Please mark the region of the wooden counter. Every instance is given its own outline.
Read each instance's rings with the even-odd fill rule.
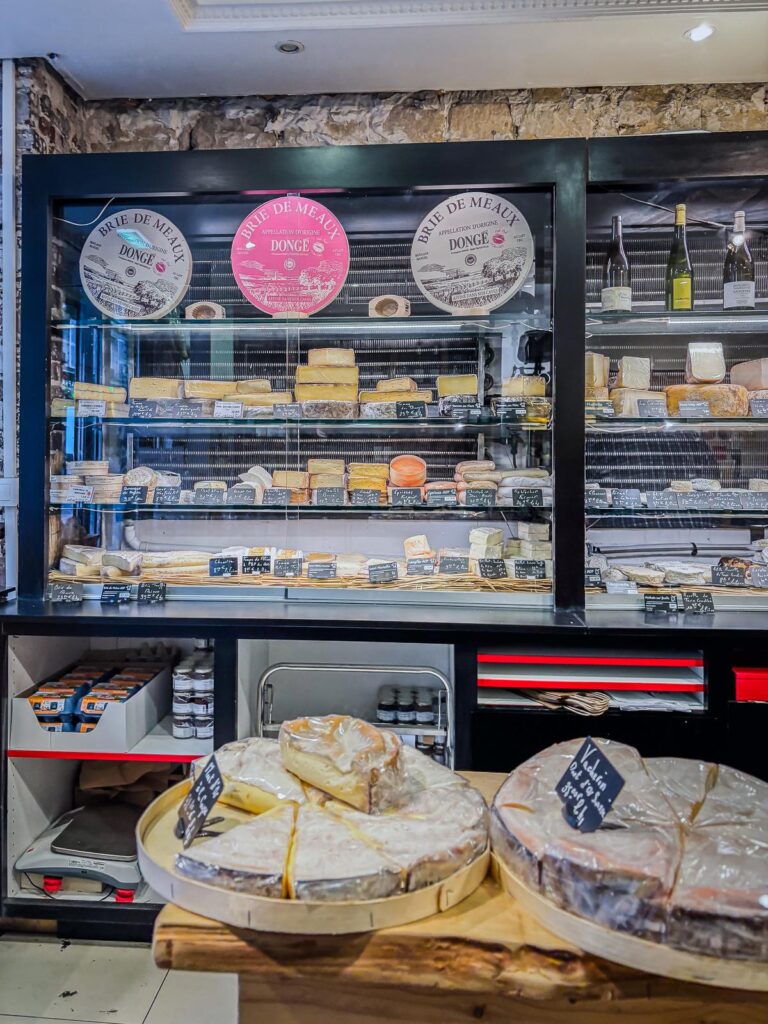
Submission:
[[[629,969],[585,954],[540,927],[488,878],[472,896],[450,911],[409,925],[362,935],[329,937],[299,936],[238,930],[167,905],[158,917],[154,938],[154,955],[159,966],[171,969],[238,973],[240,985],[240,1019],[243,1024],[453,1024],[473,1021],[554,1024],[563,1019],[575,1024],[597,1024],[620,1019],[632,1024],[767,1024],[768,996],[679,982]],[[503,777],[467,775],[485,793],[494,792]]]

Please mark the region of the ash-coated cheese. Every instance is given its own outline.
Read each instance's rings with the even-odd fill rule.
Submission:
[[[307,354],[307,363],[311,366],[322,366],[333,367],[346,366],[350,367],[355,365],[355,355],[354,350],[343,348],[323,348],[321,349],[310,349]]]
[[[651,381],[651,364],[650,359],[642,357],[624,356],[618,360],[618,374],[615,385],[616,388],[627,388],[639,390],[649,390]]]
[[[717,417],[744,417],[749,415],[749,403],[747,389],[742,386],[730,384],[684,384],[665,387],[669,411],[673,416],[678,414],[680,401],[697,400],[709,403],[711,415]]]
[[[355,366],[330,367],[307,365],[299,365],[296,369],[296,384],[332,385],[351,385],[357,388],[359,377],[359,368]]]
[[[478,379],[476,374],[458,374],[456,375],[439,375],[436,380],[437,390],[439,397],[444,397],[452,395],[478,395]]]
[[[610,357],[601,354],[588,351],[585,354],[585,385],[588,387],[607,387],[609,378],[610,368]]]
[[[724,380],[726,375],[726,367],[722,344],[714,341],[697,341],[688,344],[686,360],[685,379],[687,383],[718,383]]]
[[[766,357],[734,364],[731,368],[730,379],[732,384],[743,386],[749,391],[768,389],[768,359]]]

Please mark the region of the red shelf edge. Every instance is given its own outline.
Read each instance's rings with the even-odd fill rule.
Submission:
[[[502,680],[478,677],[478,687],[483,688],[492,688],[541,690],[585,690],[618,691],[669,692],[703,692],[705,688],[704,683],[654,683],[650,685],[643,683],[622,683],[613,681],[548,681],[520,680],[512,679]]]
[[[115,752],[68,751],[48,750],[34,750],[9,748],[7,752],[7,758],[29,758],[79,760],[126,761],[145,762],[184,763],[192,762],[205,755],[195,754],[143,754]]]
[[[572,655],[511,655],[479,654],[477,659],[478,663],[489,664],[535,664],[596,666],[657,667],[703,667],[703,659],[626,657],[595,657]]]

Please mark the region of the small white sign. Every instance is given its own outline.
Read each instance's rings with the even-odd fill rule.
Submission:
[[[243,404],[238,402],[222,401],[216,401],[214,407],[214,418],[231,419],[239,419],[243,417]]]
[[[91,416],[98,417],[104,417],[106,410],[106,402],[101,400],[81,400],[77,401],[77,417],[87,417]]]
[[[88,502],[93,500],[94,490],[94,486],[76,485],[71,485],[64,492],[64,501],[81,502]]]

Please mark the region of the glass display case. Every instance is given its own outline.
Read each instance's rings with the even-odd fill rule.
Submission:
[[[356,187],[290,188],[203,190],[176,195],[90,189],[88,198],[50,198],[50,268],[45,330],[45,502],[47,583],[82,585],[85,597],[99,597],[106,585],[120,600],[133,598],[142,583],[165,584],[167,597],[312,598],[331,593],[366,599],[482,601],[551,607],[553,600],[553,338],[554,188],[526,183],[530,169],[504,185],[444,186],[445,171],[431,185]],[[22,594],[34,585],[34,567],[22,567]],[[30,496],[30,517],[40,511]]]
[[[586,607],[639,608],[697,612],[768,608],[768,406],[766,342],[768,335],[768,193],[763,179],[732,178],[639,185],[596,185],[588,198],[586,357]],[[662,181],[664,166],[655,172]]]

